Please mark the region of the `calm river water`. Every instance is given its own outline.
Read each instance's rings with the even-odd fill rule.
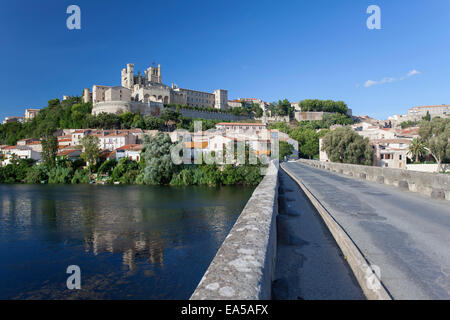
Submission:
[[[252,193],[253,188],[235,187],[210,188],[206,187],[193,187],[179,188],[138,186],[0,185],[0,299],[185,299],[189,298]],[[69,290],[65,283],[70,275],[65,272],[69,265],[78,265],[81,270],[81,290]]]

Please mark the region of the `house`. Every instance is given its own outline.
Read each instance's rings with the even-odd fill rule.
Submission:
[[[58,146],[69,146],[73,145],[72,140],[72,135],[70,134],[66,134],[68,135],[63,135],[58,137]]]
[[[374,166],[394,168],[402,169],[406,169],[407,158],[409,151],[409,145],[411,144],[411,140],[405,139],[378,139],[372,140],[370,142],[374,151]]]
[[[132,144],[136,144],[137,137],[131,133],[129,132],[113,132],[108,134],[104,132],[103,133],[101,133],[105,135],[97,135],[99,139],[99,145],[100,149],[108,149],[113,151],[117,149],[126,145]]]
[[[63,149],[59,151],[58,150],[57,157],[74,161],[75,160],[80,159],[81,153],[83,152],[79,149],[70,148],[66,149]]]
[[[27,146],[8,146],[10,147],[3,148],[4,155],[3,153],[4,160],[2,161],[2,165],[5,165],[10,164],[11,159],[13,155],[15,155],[20,159],[31,159],[36,161],[40,161],[41,159],[41,152],[37,152],[32,149],[31,147]]]
[[[129,144],[124,146],[120,147],[115,150],[115,157],[116,161],[118,161],[122,158],[127,158],[130,160],[138,162],[140,161],[141,157],[142,144]]]

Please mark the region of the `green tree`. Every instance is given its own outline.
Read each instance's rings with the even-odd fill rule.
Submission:
[[[291,132],[291,137],[298,141],[299,147],[299,152],[301,157],[310,159],[315,156],[319,154],[319,139],[318,135],[315,130],[306,128],[299,127]]]
[[[100,153],[99,146],[99,138],[95,136],[85,136],[81,139],[81,143],[83,150],[83,154],[82,152],[81,157],[89,166],[91,172],[91,167],[96,164],[98,158]]]
[[[440,172],[442,169],[442,163],[443,159],[450,157],[450,119],[444,119],[437,117],[429,121],[424,120],[420,122],[419,127],[419,134],[427,151],[431,154],[438,164],[437,168],[437,172]]]
[[[50,168],[54,168],[58,149],[58,139],[52,134],[48,134],[41,139],[42,149],[42,159],[45,164]]]
[[[348,127],[343,127],[329,132],[324,136],[322,150],[326,152],[329,159],[334,162],[357,164],[368,165],[372,165],[373,159],[373,151],[368,139],[361,136]]]
[[[154,185],[163,184],[167,184],[171,181],[175,166],[172,161],[170,152],[173,145],[169,136],[167,133],[158,133],[151,138],[145,135],[143,147],[144,150],[142,155],[145,160],[145,167],[142,181],[146,184]]]
[[[280,141],[279,144],[279,160],[281,161],[285,158],[283,157],[288,157],[293,153],[294,147],[290,144],[289,143],[284,141]]]
[[[35,165],[30,168],[27,172],[25,179],[25,183],[30,184],[34,184],[47,183],[48,181],[48,169],[46,165],[45,164],[41,164],[39,165]]]
[[[409,154],[414,157],[415,157],[415,162],[417,163],[419,162],[419,158],[427,153],[427,151],[423,143],[420,139],[414,138],[410,146],[409,147]]]

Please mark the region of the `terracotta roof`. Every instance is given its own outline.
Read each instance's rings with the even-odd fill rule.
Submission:
[[[2,146],[2,150],[9,150],[14,149],[17,147],[15,146],[4,146],[3,148]]]
[[[113,133],[105,135],[104,137],[114,137],[121,136],[119,137],[126,136],[130,133],[124,132],[120,133]]]
[[[32,141],[28,143],[26,144],[28,145],[36,145],[41,144],[41,141]]]
[[[126,145],[116,149],[116,151],[119,150],[125,150],[138,151],[142,150],[142,144],[129,144],[127,145]]]
[[[203,149],[207,148],[208,144],[207,140],[202,142],[185,142],[185,146],[188,148],[192,149],[194,148],[199,149]]]
[[[73,140],[71,139],[61,139],[57,142],[70,142]]]
[[[271,151],[272,150],[256,150],[254,153],[258,155],[267,154],[265,155],[270,155]]]
[[[57,153],[57,156],[66,156],[76,151],[80,151],[76,149],[68,149],[66,150],[62,150]]]

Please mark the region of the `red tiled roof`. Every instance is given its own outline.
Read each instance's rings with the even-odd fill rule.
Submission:
[[[57,153],[57,156],[66,156],[76,151],[80,151],[76,149],[68,149],[66,150],[62,150]]]
[[[41,141],[32,141],[28,143],[26,144],[28,145],[36,145],[41,144]]]
[[[117,150],[125,150],[140,151],[142,148],[142,144],[130,144],[123,146],[116,149]]]

